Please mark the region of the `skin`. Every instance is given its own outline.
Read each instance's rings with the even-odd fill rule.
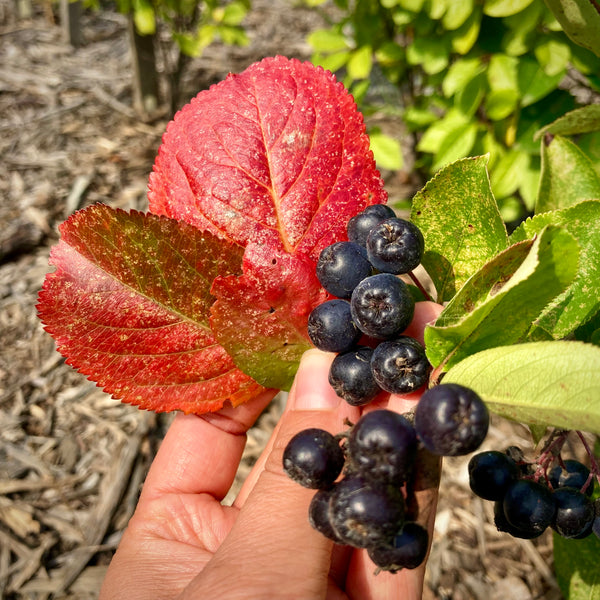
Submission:
[[[316,426],[336,434],[348,428],[344,420],[357,421],[364,409],[349,406],[335,395],[326,378],[333,355],[310,349],[303,357],[286,408],[266,447],[232,506],[220,504],[232,484],[244,449],[246,433],[273,397],[272,391],[237,408],[228,407],[211,415],[177,415],[153,462],[136,509],[109,568],[100,593],[100,600],[165,600],[201,598],[239,599],[258,598],[307,599],[416,600],[422,597],[425,563],[416,569],[375,575],[375,567],[364,551],[338,546],[311,528],[306,515],[314,491],[303,488],[286,476],[282,468],[282,455],[288,440],[300,430]],[[434,477],[421,478],[416,484],[418,520],[432,531],[437,495],[436,461],[430,469]],[[442,307],[430,302],[417,303],[414,320],[406,333],[422,341],[424,325],[436,319]],[[365,409],[386,408],[402,413],[414,407],[420,393],[403,396],[383,395]]]

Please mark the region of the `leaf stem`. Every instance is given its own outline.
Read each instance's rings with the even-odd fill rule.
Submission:
[[[576,433],[585,449],[585,450],[588,455],[590,460],[591,472],[595,476],[600,484],[600,466],[592,450],[587,442],[581,431],[576,431]],[[586,488],[590,485],[591,477],[584,485],[581,491],[585,492]]]
[[[434,301],[430,294],[427,291],[418,278],[414,273],[414,271],[411,271],[407,274],[414,283],[418,289],[422,292],[426,299],[433,302]]]

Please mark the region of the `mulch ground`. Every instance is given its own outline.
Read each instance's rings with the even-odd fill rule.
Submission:
[[[36,296],[48,271],[48,250],[58,239],[57,226],[76,209],[100,201],[126,209],[146,210],[146,181],[168,119],[166,115],[143,121],[133,112],[126,20],[116,12],[86,13],[83,19],[84,46],[74,49],[64,42],[49,3],[36,5],[28,18],[16,18],[16,1],[0,0],[0,281],[0,597],[8,599],[95,599],[107,566],[133,510],[147,470],[172,416],[147,413],[113,400],[64,363],[36,316]],[[475,599],[561,599],[552,571],[551,536],[545,535],[533,542],[513,539],[496,531],[490,505],[472,497],[466,477],[466,459],[445,462],[433,550],[428,565],[426,598],[462,600]],[[214,46],[188,66],[184,79],[192,94],[263,57],[275,54],[309,58],[310,50],[304,40],[306,33],[323,22],[318,14],[286,0],[256,0],[247,21],[250,43],[246,49]],[[282,409],[284,397],[276,400],[250,433],[247,448],[231,498],[263,448]],[[485,447],[530,446],[525,429],[495,419]],[[410,181],[410,173],[390,178],[389,183]]]

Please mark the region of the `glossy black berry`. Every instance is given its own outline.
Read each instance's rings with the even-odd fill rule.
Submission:
[[[343,543],[332,527],[329,515],[329,503],[332,491],[330,488],[326,490],[318,490],[313,497],[309,506],[309,522],[312,527],[326,537],[338,543]]]
[[[409,221],[398,218],[392,218],[378,224],[372,230],[367,239],[366,247],[369,260],[374,267],[380,271],[390,273],[401,274],[410,272],[420,264],[424,250],[424,238],[419,228]]]
[[[331,523],[338,536],[347,544],[359,548],[365,548],[391,540],[395,533],[402,528],[404,521],[404,500],[401,490],[396,486],[370,482],[366,479],[358,475],[349,475],[336,484],[332,492],[329,506]]]
[[[360,347],[355,350],[351,350],[337,355],[332,362],[329,373],[329,382],[337,394],[352,406],[361,406],[370,402],[381,390],[374,378],[371,370],[370,362],[373,351],[370,347]]]
[[[390,218],[395,217],[395,213],[388,205],[376,204],[368,207],[363,211],[349,220],[347,226],[348,239],[353,242],[360,244],[364,247],[368,236],[372,229],[381,222]]]
[[[541,535],[549,525],[553,522],[556,511],[556,506],[552,492],[544,485],[533,480],[521,479],[509,485],[502,502],[504,515],[509,524],[525,536],[532,538]]]
[[[384,273],[374,275],[362,280],[353,291],[350,302],[352,317],[358,328],[367,335],[379,339],[389,339],[401,334],[409,325],[413,317],[415,303],[407,285],[401,280],[393,275]]]
[[[509,485],[519,477],[519,470],[515,462],[508,456],[504,453],[496,451],[486,451],[474,455],[470,460],[468,465],[469,481],[471,489],[476,495],[487,500],[497,501],[503,498],[505,492]]]
[[[392,572],[397,572],[403,568],[414,569],[423,563],[427,553],[429,541],[429,537],[427,532],[423,527],[416,523],[412,522],[406,522],[401,532],[397,533],[389,544],[376,546],[368,549],[369,556],[376,566],[384,570]]]
[[[587,482],[591,471],[582,463],[576,460],[570,459],[564,460],[564,469],[559,465],[554,466],[548,473],[548,477],[553,489],[557,489],[561,487],[571,487],[581,489]],[[588,496],[592,496],[594,484],[592,479],[585,492]]]
[[[381,342],[374,350],[371,360],[371,367],[374,379],[381,388],[390,393],[407,394],[419,389],[426,383],[430,369],[430,364],[426,356],[424,347],[416,340],[407,336],[399,336],[397,339]]]
[[[348,459],[351,465],[365,478],[400,485],[404,483],[411,473],[415,458],[417,445],[416,433],[411,423],[404,416],[389,410],[383,409],[370,412],[361,417],[350,432],[347,445]]]
[[[325,489],[331,487],[341,472],[345,461],[344,453],[335,437],[325,430],[314,428],[309,428],[299,432],[288,442],[283,455],[283,467],[288,476],[302,486],[312,489]]]
[[[506,518],[504,511],[502,499],[494,502],[494,522],[498,530],[499,531],[507,533],[515,538],[526,539],[532,539],[537,537],[541,534],[538,531],[529,529],[527,530],[522,530],[510,524]]]
[[[315,347],[321,350],[331,352],[344,352],[352,348],[359,340],[361,333],[353,321],[349,302],[342,299],[333,299],[316,306],[311,312],[308,319],[308,334]]]
[[[324,248],[320,254],[316,267],[316,274],[321,284],[330,294],[342,298],[350,298],[352,292],[358,283],[372,274],[373,268],[367,257],[366,249],[357,243],[341,241]]]
[[[467,454],[477,449],[486,437],[489,425],[489,413],[485,404],[479,396],[471,389],[457,384],[447,384],[443,383],[425,391],[418,403],[415,412],[415,427],[418,436],[425,447],[432,453],[445,456],[455,456]]]
[[[575,488],[569,487],[561,487],[554,491],[553,495],[556,506],[556,513],[551,527],[561,536],[567,538],[575,538],[580,539],[592,533],[592,528],[595,515],[594,506],[590,498]]]

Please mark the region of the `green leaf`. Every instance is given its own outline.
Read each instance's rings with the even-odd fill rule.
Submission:
[[[514,193],[519,187],[522,180],[522,176],[529,166],[530,156],[528,153],[516,149],[512,149],[503,155],[495,166],[491,174],[491,182],[492,190],[496,198],[502,198],[507,197]]]
[[[561,136],[546,134],[541,144],[541,157],[542,155],[540,186],[535,211],[537,213],[564,208],[585,200],[594,199],[600,199],[600,179],[591,160],[570,140]]]
[[[407,47],[407,62],[412,65],[421,65],[427,74],[431,75],[439,73],[447,67],[449,60],[449,52],[445,40],[434,37],[428,38],[418,38]]]
[[[374,155],[375,161],[379,168],[391,170],[398,170],[402,168],[403,164],[403,158],[400,143],[396,139],[384,134],[380,132],[370,132],[369,136],[370,140],[370,147]]]
[[[510,241],[515,242],[532,238],[550,224],[564,227],[578,242],[580,249],[579,269],[576,279],[567,291],[557,298],[555,302],[548,306],[537,322],[537,326],[548,332],[553,338],[563,338],[591,318],[600,308],[600,300],[596,292],[600,278],[600,201],[589,201],[580,203],[572,207],[540,214],[524,222],[511,234]]]
[[[466,55],[473,47],[479,35],[481,24],[481,10],[478,6],[472,13],[465,23],[461,27],[454,31],[451,40],[451,44],[453,51],[461,55]]]
[[[600,348],[592,345],[574,341],[553,341],[520,344],[489,349],[470,356],[449,370],[442,381],[462,384],[475,390],[484,400],[492,412],[519,422],[600,433]]]
[[[457,129],[463,126],[469,122],[465,115],[457,110],[449,110],[443,118],[433,122],[431,126],[426,130],[417,146],[417,150],[434,154],[438,152],[447,136]]]
[[[345,36],[330,29],[321,29],[313,31],[308,37],[307,41],[316,52],[322,52],[326,53],[335,52],[346,50],[349,48],[348,43]]]
[[[547,75],[552,76],[560,75],[564,74],[568,65],[570,57],[570,50],[568,44],[566,44],[551,39],[536,46],[534,52],[537,59]]]
[[[489,16],[494,17],[505,17],[513,15],[523,10],[530,5],[533,0],[487,0],[484,5],[484,13]]]
[[[541,129],[535,134],[534,139],[538,139],[546,134],[566,136],[574,135],[592,132],[596,131],[600,131],[600,104],[591,104],[571,111],[565,114]]]
[[[444,95],[448,98],[452,96],[467,85],[473,78],[484,69],[482,62],[479,58],[472,58],[470,59],[460,59],[453,63],[448,70],[442,83],[442,88]]]
[[[545,0],[547,5],[553,13],[562,28],[569,38],[577,44],[592,51],[598,56],[600,56],[600,13],[598,12],[597,3],[589,0]]]
[[[520,93],[520,105],[523,107],[533,104],[555,90],[563,77],[562,73],[551,76],[546,73],[540,66],[538,62],[524,56],[519,62],[518,69],[518,82]]]
[[[486,166],[489,157],[481,156],[457,161],[439,171],[413,199],[411,218],[424,233],[426,250],[423,259],[423,265],[433,280],[440,303],[451,299],[458,289],[493,256],[507,247],[507,234],[491,190]]]
[[[133,16],[135,27],[140,35],[153,35],[156,31],[156,21],[154,8],[150,3],[145,0],[138,0],[134,2],[134,12]]]
[[[363,46],[352,52],[347,64],[348,74],[353,79],[364,79],[370,76],[372,65],[372,50],[371,46]]]
[[[445,370],[472,354],[488,348],[512,344],[525,340],[532,324],[549,302],[569,286],[577,273],[579,248],[573,236],[559,227],[548,227],[533,242],[525,241],[510,247],[493,258],[479,271],[470,278],[442,312],[433,326],[426,327],[425,338],[428,358],[435,368],[443,364]]]
[[[600,554],[600,539],[594,535],[588,537],[582,540],[572,539],[566,539],[554,533],[553,538],[555,570],[558,584],[565,598],[569,600],[600,600],[600,570],[598,566],[598,558]]]
[[[435,156],[432,168],[435,171],[448,164],[461,158],[468,156],[474,145],[476,139],[478,128],[477,123],[472,122],[468,122],[452,130],[443,140],[438,151]]]
[[[455,30],[462,26],[471,14],[473,12],[474,4],[474,0],[463,0],[461,1],[451,0],[442,19],[442,24],[446,30]]]

